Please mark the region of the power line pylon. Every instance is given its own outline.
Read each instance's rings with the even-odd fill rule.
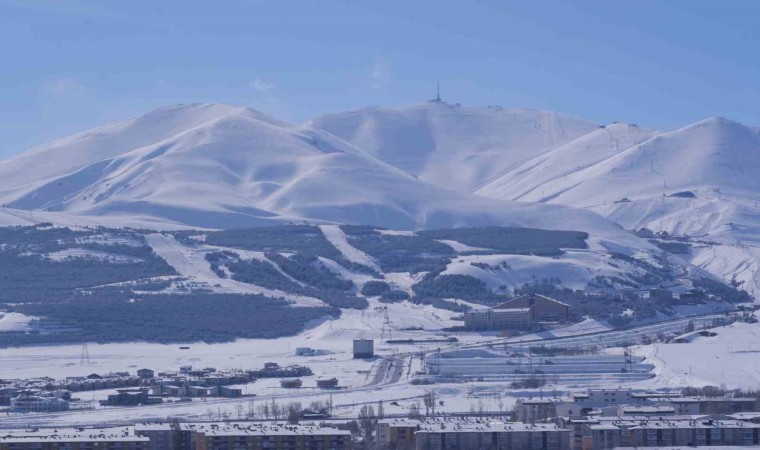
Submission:
[[[88,349],[87,343],[83,343],[82,350],[80,358],[80,365],[90,364],[90,357]]]

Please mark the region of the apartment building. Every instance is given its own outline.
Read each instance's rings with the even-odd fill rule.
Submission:
[[[416,450],[468,450],[477,449],[510,450],[569,450],[570,432],[553,424],[529,424],[513,422],[502,422],[486,420],[454,420],[446,421],[424,422],[415,434]]]
[[[66,428],[48,429],[12,430],[3,430],[0,437],[0,450],[150,450],[150,443],[149,438],[136,435],[130,427],[116,427],[103,429]]]

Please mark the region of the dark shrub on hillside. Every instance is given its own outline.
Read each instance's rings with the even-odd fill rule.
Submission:
[[[391,290],[382,294],[379,300],[380,302],[387,303],[397,302],[406,300],[410,298],[408,293],[404,291],[398,290]]]
[[[443,275],[430,279],[427,278],[413,286],[413,290],[417,296],[427,297],[448,298],[455,298],[472,301],[490,303],[504,301],[504,297],[492,293],[481,280],[471,276],[454,274],[455,275]]]
[[[137,341],[166,342],[225,342],[240,338],[271,338],[295,334],[302,331],[307,321],[326,316],[339,316],[340,310],[333,307],[292,307],[286,301],[256,295],[204,294],[175,295],[161,294],[139,296],[129,293],[117,294],[108,291],[103,297],[96,293],[76,296],[66,302],[45,304],[41,303],[14,306],[13,310],[65,325],[78,331],[68,333],[15,336],[11,339],[0,334],[0,345],[9,345],[40,342],[83,341],[112,342]]]
[[[547,230],[524,228],[496,227],[476,227],[472,228],[462,228],[422,231],[418,233],[434,239],[445,240],[453,240],[472,247],[484,248],[489,250],[466,252],[467,253],[487,253],[526,254],[548,256],[559,255],[563,253],[561,248],[568,248],[581,249],[586,248],[587,233],[575,231]]]
[[[379,296],[391,290],[391,287],[387,283],[379,281],[368,281],[362,288],[361,294],[367,296]]]

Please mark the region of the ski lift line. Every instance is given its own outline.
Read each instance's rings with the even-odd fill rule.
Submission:
[[[494,143],[504,148],[507,146],[504,143],[484,131],[472,123],[466,116],[459,113],[455,108],[444,102],[440,103],[449,109],[452,113],[465,122],[468,126]],[[472,190],[475,191],[485,186],[511,170],[523,161],[519,161],[514,164],[500,171],[478,184],[474,186]],[[560,119],[557,116],[557,122],[560,126],[561,132],[564,136],[564,127]],[[548,150],[534,156],[537,156],[547,153],[552,150]]]

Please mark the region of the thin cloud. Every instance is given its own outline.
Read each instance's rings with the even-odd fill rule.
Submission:
[[[88,88],[80,81],[73,78],[60,78],[58,79],[52,80],[45,84],[43,89],[46,94],[53,96],[64,96],[84,93]]]
[[[274,86],[274,84],[259,78],[255,78],[252,82],[248,83],[250,87],[259,92],[264,93],[269,92]]]
[[[389,82],[393,75],[391,62],[390,58],[381,56],[375,56],[371,69],[370,74],[371,85],[373,89],[380,89]]]

